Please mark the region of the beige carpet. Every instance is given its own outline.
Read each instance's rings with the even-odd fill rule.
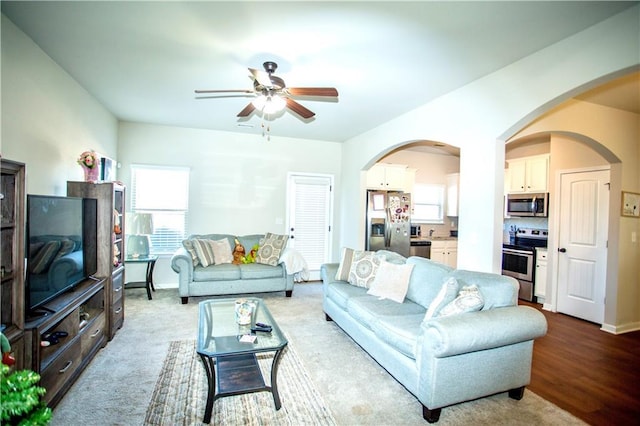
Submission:
[[[126,290],[126,309],[124,326],[90,364],[54,411],[51,426],[83,425],[88,426],[120,425],[125,426],[143,425],[159,378],[165,369],[164,365],[171,342],[196,339],[199,302],[208,298],[190,298],[188,305],[182,305],[176,289],[158,289],[148,301],[145,289]],[[322,288],[320,283],[297,284],[291,299],[282,293],[260,294],[282,330],[286,333],[298,359],[339,426],[425,425],[419,401],[382,368],[334,323],[326,321],[322,309]],[[443,409],[438,426],[461,425],[584,425],[580,421],[551,403],[526,390],[522,401],[511,400],[505,393]],[[258,393],[269,409],[273,411],[273,400],[267,392]],[[290,399],[281,394],[283,414],[293,407]],[[203,374],[203,367],[197,363],[196,368],[183,369],[183,374]],[[192,409],[196,412],[196,424],[202,420],[205,407]],[[215,404],[231,401],[234,397],[218,399]],[[279,385],[284,387],[285,375],[279,375]],[[281,368],[288,357],[288,353],[283,355]],[[229,424],[245,424],[242,420]]]
[[[211,424],[222,425],[335,425],[336,422],[312,382],[306,370],[292,347],[288,346],[280,361],[278,371],[278,389],[282,404],[280,411],[275,409],[272,393],[262,392],[225,397],[214,401]],[[207,394],[207,381],[204,368],[196,351],[195,341],[184,340],[171,342],[160,376],[156,384],[146,416],[144,425],[186,425],[201,424],[205,409]],[[258,359],[266,383],[269,383],[269,374],[273,357],[266,354],[259,354]]]

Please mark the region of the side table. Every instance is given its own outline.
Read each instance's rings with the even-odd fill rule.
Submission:
[[[151,290],[155,291],[153,280],[153,272],[158,256],[156,255],[149,255],[145,256],[140,256],[134,257],[130,256],[126,256],[124,262],[127,263],[147,263],[146,274],[146,278],[144,282],[129,282],[125,284],[125,288],[146,288],[148,299],[150,300],[152,299]]]

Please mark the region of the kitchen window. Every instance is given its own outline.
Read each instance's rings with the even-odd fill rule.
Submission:
[[[412,195],[413,201],[412,223],[444,223],[444,203],[445,185],[435,184],[415,184]]]
[[[151,213],[153,217],[153,227],[154,233],[150,236],[151,242],[150,253],[155,254],[167,254],[172,253],[179,247],[185,238],[189,200],[189,169],[185,167],[151,166],[146,165],[131,165],[131,210],[135,213]]]

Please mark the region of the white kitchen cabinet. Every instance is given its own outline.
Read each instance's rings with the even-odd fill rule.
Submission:
[[[414,191],[415,180],[417,169],[413,168],[407,168],[405,172],[405,174],[404,181],[405,181],[403,189],[404,192],[412,194]]]
[[[542,299],[546,298],[547,275],[547,259],[548,253],[547,249],[541,248],[536,248],[535,273],[534,294],[537,298]]]
[[[458,215],[459,186],[459,173],[455,173],[446,175],[447,189],[447,194],[446,215],[450,217],[457,217]]]
[[[407,169],[407,165],[401,165],[380,163],[371,167],[367,173],[367,188],[371,189],[390,190],[395,190],[404,191],[405,187],[405,176]]]
[[[509,193],[523,193],[548,192],[548,180],[549,156],[545,154],[539,156],[525,157],[508,161],[509,168],[508,169]]]
[[[432,240],[431,251],[430,259],[437,262],[442,263],[449,266],[453,268],[457,268],[457,240]]]

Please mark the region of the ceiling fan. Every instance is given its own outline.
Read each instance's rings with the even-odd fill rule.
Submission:
[[[247,96],[253,96],[256,98],[237,114],[237,117],[248,117],[255,109],[270,114],[280,111],[286,107],[297,114],[306,119],[313,117],[315,113],[308,109],[292,98],[298,96],[325,97],[337,97],[338,93],[337,89],[329,87],[287,87],[283,79],[273,74],[278,67],[275,62],[268,61],[263,64],[265,71],[249,68],[253,82],[253,89],[221,90],[195,90],[195,94],[238,93],[243,93]]]

